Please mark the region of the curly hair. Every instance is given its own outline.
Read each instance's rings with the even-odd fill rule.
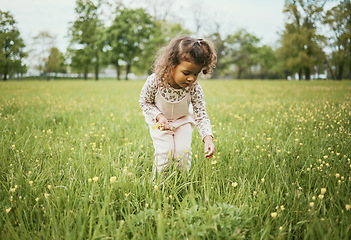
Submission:
[[[179,37],[174,39],[166,46],[160,49],[156,57],[155,61],[153,65],[153,70],[156,75],[158,80],[161,85],[170,78],[173,68],[180,64],[183,61],[187,61],[202,66],[202,73],[205,75],[210,76],[217,61],[217,57],[215,49],[213,45],[210,41],[202,39],[197,39],[186,36],[184,37]]]

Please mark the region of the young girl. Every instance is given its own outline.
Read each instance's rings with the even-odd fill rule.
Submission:
[[[155,158],[153,170],[154,176],[161,173],[170,163],[175,161],[178,167],[189,171],[191,164],[191,159],[192,155],[191,151],[192,133],[194,126],[196,125],[203,141],[205,146],[205,158],[211,158],[216,149],[213,143],[213,136],[210,121],[206,112],[203,91],[197,79],[200,73],[206,74],[210,74],[215,66],[217,57],[214,48],[210,42],[202,39],[196,39],[188,37],[181,37],[173,40],[165,47],[160,50],[156,58],[154,65],[154,73],[148,77],[142,89],[139,102],[144,114],[146,122],[149,126],[152,139],[155,151]]]

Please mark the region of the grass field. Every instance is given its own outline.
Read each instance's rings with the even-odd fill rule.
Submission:
[[[213,127],[217,151],[214,158],[205,160],[202,143],[196,129],[193,135],[193,159],[191,171],[186,175],[173,170],[162,184],[151,185],[153,154],[152,142],[138,102],[142,81],[107,81],[35,81],[21,82],[13,81],[0,83],[0,129],[1,133],[0,150],[0,239],[351,239],[351,82],[311,81],[302,82],[276,81],[202,81],[208,111]]]

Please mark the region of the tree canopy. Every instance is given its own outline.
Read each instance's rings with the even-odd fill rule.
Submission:
[[[0,73],[3,77],[3,80],[7,80],[9,75],[16,74],[22,74],[26,71],[26,67],[22,60],[26,55],[24,51],[25,46],[23,40],[20,36],[20,33],[16,26],[16,22],[11,14],[7,12],[0,11]]]

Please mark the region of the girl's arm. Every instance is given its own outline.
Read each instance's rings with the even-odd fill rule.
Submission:
[[[191,98],[195,120],[195,122],[201,137],[204,142],[206,136],[211,136],[213,140],[213,135],[210,120],[207,114],[207,112],[205,106],[204,96],[203,91],[199,83],[197,82],[196,82],[191,90]]]
[[[155,74],[152,74],[152,75],[148,77],[141,91],[139,102],[139,106],[140,106],[143,112],[144,116],[148,117],[152,119],[156,119],[156,118],[161,112],[155,105],[154,101],[158,86],[155,78]]]

